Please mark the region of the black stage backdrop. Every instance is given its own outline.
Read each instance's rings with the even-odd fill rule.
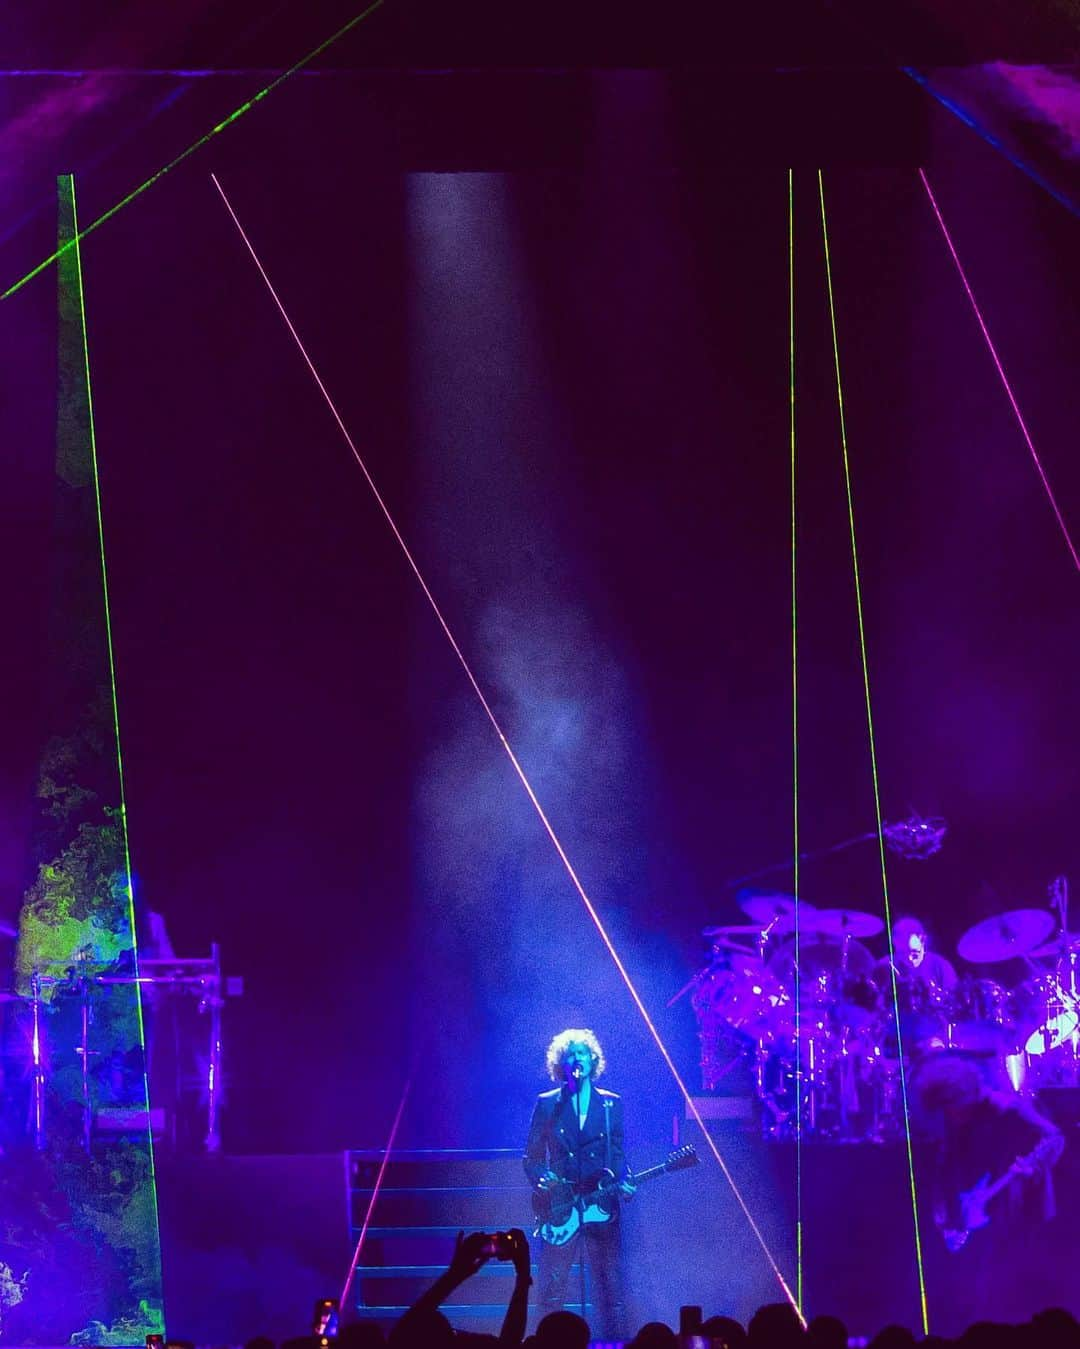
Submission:
[[[792,836],[786,167],[795,162],[802,844],[815,849],[874,826],[814,168],[825,168],[883,804],[890,818],[916,809],[948,819],[946,848],[927,864],[893,862],[893,906],[925,916],[947,951],[967,924],[1000,908],[1041,903],[1052,876],[1077,873],[1076,575],[915,173],[925,163],[1074,534],[1080,529],[1077,221],[934,104],[863,103],[848,89],[747,80],[705,119],[703,88],[644,73],[573,76],[526,107],[490,88],[343,75],[295,79],[85,241],[84,264],[134,861],[140,901],[162,911],[183,954],[217,941],[247,990],[227,1007],[227,1145],[236,1151],[317,1150],[381,1143],[411,1073],[401,1139],[415,1145],[511,1144],[522,1137],[549,1033],[583,1019],[608,1045],[611,1085],[629,1095],[632,1141],[642,1153],[662,1145],[677,1095],[208,179],[218,173],[390,504],[691,1085],[698,1046],[688,1003],[661,1009],[700,959],[702,925],[739,919],[727,879],[789,854]],[[37,750],[55,384],[55,279],[46,272],[0,307],[5,346],[3,564],[9,580],[4,671],[3,890],[9,916],[25,883],[24,830]],[[252,91],[240,79],[177,89],[165,81],[138,137],[123,101],[102,112],[95,145],[56,147],[23,175],[0,256],[5,284],[52,248],[53,174],[75,167],[85,221]],[[806,899],[881,910],[876,853],[869,845],[803,870]]]

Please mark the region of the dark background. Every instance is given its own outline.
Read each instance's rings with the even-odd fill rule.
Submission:
[[[790,853],[792,833],[786,169],[795,165],[801,842],[816,849],[874,825],[814,170],[825,169],[883,808],[890,819],[914,809],[948,819],[946,849],[929,863],[891,863],[892,905],[925,916],[948,951],[966,925],[1002,907],[1041,905],[1052,876],[1077,873],[1076,575],[915,173],[925,164],[1073,534],[1079,530],[1077,220],[887,63],[898,42],[905,60],[963,60],[958,28],[911,7],[906,32],[864,35],[838,6],[705,31],[703,21],[575,25],[549,8],[547,26],[437,22],[421,8],[387,4],[312,74],[297,76],[85,241],[83,252],[133,851],[140,899],[165,913],[178,950],[199,955],[216,939],[247,992],[226,1010],[229,1148],[294,1151],[381,1145],[412,1065],[403,1142],[448,1146],[519,1141],[551,1032],[581,1020],[601,1034],[641,1152],[660,1150],[678,1097],[211,185],[216,171],[250,235],[690,1084],[698,1051],[690,1007],[661,1008],[700,961],[703,924],[740,919],[727,880]],[[54,175],[74,169],[84,224],[165,162],[348,16],[336,6],[281,6],[260,16],[235,9],[225,32],[195,6],[183,30],[144,35],[121,8],[86,29],[26,28],[8,62],[26,69],[128,66],[127,75],[6,77],[0,276],[6,286],[54,247]],[[46,271],[3,305],[3,569],[8,581],[4,705],[2,903],[13,917],[23,885],[40,709],[55,399],[55,274]],[[806,899],[882,911],[876,851],[870,844],[802,873]],[[1051,6],[1030,52],[984,41],[975,56],[1067,56]],[[247,73],[201,77],[132,73],[212,61]]]

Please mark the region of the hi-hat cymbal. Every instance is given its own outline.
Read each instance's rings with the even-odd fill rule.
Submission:
[[[1054,926],[1054,918],[1048,911],[1034,909],[1019,909],[992,916],[970,927],[959,940],[957,951],[962,958],[973,963],[991,963],[1025,955],[1044,942]]]
[[[819,933],[841,938],[848,936],[861,939],[877,936],[884,928],[884,921],[878,917],[864,912],[844,909],[817,910],[814,920],[814,930]]]
[[[794,926],[796,900],[792,895],[778,894],[757,894],[744,897],[739,902],[740,908],[763,929],[771,926],[776,931],[788,931]],[[800,924],[809,930],[817,911],[816,907],[800,899],[798,905]]]
[[[711,948],[714,954],[724,951],[733,951],[742,955],[755,956],[756,952],[754,948],[725,936],[713,936],[709,938]],[[754,929],[755,934],[758,929]]]
[[[702,935],[707,938],[722,937],[729,937],[741,935],[757,935],[761,929],[756,925],[742,925],[723,925],[706,927],[702,931]]]

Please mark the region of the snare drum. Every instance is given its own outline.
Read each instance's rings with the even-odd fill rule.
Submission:
[[[905,1055],[941,1041],[939,1047],[944,1047],[948,1021],[948,1000],[946,991],[939,983],[922,977],[901,966],[896,971],[896,1003]],[[892,981],[888,957],[877,962],[874,973],[875,982],[881,990],[884,1015],[882,1037],[882,1052],[889,1057],[896,1057],[896,1031],[892,1008]]]

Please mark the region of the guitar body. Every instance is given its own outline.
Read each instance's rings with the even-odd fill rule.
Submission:
[[[600,1203],[588,1203],[581,1209],[575,1206],[568,1210],[561,1208],[551,1220],[539,1224],[533,1233],[549,1245],[561,1246],[569,1242],[582,1227],[597,1226],[611,1222],[614,1215],[614,1205],[604,1205]]]
[[[610,1170],[606,1169],[583,1180],[580,1185],[564,1179],[544,1188],[537,1187],[533,1192],[532,1205],[537,1221],[533,1234],[549,1245],[560,1246],[567,1244],[582,1227],[599,1226],[611,1222],[615,1214],[618,1198],[616,1178]],[[687,1145],[670,1154],[668,1161],[632,1177],[635,1185],[654,1176],[695,1165],[698,1160],[693,1145]]]
[[[991,1195],[991,1175],[987,1171],[971,1189],[962,1193],[960,1197],[960,1210],[963,1218],[964,1228],[968,1234],[987,1225],[990,1220],[986,1209]]]
[[[581,1227],[581,1218],[577,1209],[572,1207],[565,1221],[558,1223],[551,1221],[538,1224],[534,1230],[533,1235],[541,1238],[546,1244],[557,1247],[564,1245],[572,1239]]]
[[[972,1233],[988,1224],[990,1220],[986,1208],[990,1195],[990,1175],[987,1171],[970,1190],[960,1192],[958,1203],[962,1226],[957,1228],[943,1228],[943,1237],[948,1250],[955,1252],[963,1247]]]
[[[566,1244],[582,1226],[599,1225],[612,1221],[615,1208],[614,1177],[610,1171],[605,1170],[584,1181],[579,1190],[570,1181],[562,1181],[546,1189],[535,1189],[532,1199],[534,1213],[539,1221],[534,1233],[549,1244],[558,1246]]]

